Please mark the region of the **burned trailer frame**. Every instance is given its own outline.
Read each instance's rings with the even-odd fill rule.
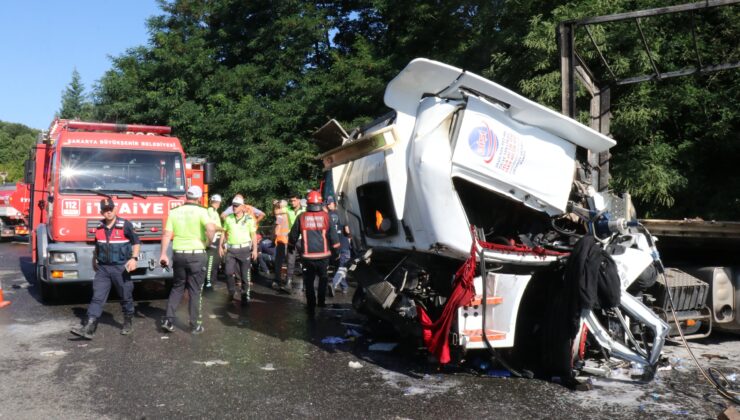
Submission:
[[[349,135],[332,121],[318,131],[340,133],[341,145],[319,156],[331,172],[340,212],[345,212],[356,242],[360,239],[369,251],[356,262],[355,277],[360,285],[354,300],[357,307],[413,336],[422,336],[429,345],[428,332],[442,336],[444,350],[430,348],[443,364],[449,362],[448,345],[463,353],[477,349],[506,349],[516,352],[521,315],[542,309],[523,303],[531,283],[545,284],[549,278],[563,277],[561,270],[577,236],[593,235],[602,249],[612,248],[622,294],[653,262],[648,232],[631,222],[629,200],[598,193],[577,178],[580,164],[576,152],[578,147],[603,153],[615,144],[614,140],[477,75],[437,62],[416,58],[386,87],[385,102],[396,113]],[[570,350],[557,362],[571,370],[587,325],[601,348],[620,359],[654,367],[660,353],[668,326],[637,300],[627,297],[618,309],[575,313],[580,331],[566,338]],[[472,262],[469,271],[459,267]],[[641,342],[633,337],[640,329]],[[480,256],[480,266],[475,265],[476,255]]]

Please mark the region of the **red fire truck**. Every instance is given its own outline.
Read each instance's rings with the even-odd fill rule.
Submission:
[[[20,182],[0,185],[0,238],[7,239],[28,235],[29,197],[29,185]]]
[[[30,218],[32,258],[36,268],[37,283],[43,300],[54,299],[60,284],[91,282],[94,276],[92,258],[94,247],[94,231],[100,219],[99,200],[110,197],[115,201],[118,215],[131,221],[142,242],[137,269],[131,274],[134,280],[171,278],[171,272],[162,269],[158,263],[161,235],[169,210],[184,203],[187,187],[197,184],[204,189],[203,203],[207,203],[207,185],[213,177],[213,164],[201,159],[186,158],[179,140],[171,135],[171,127],[87,122],[56,119],[46,134],[39,137],[26,164],[26,183],[30,184]]]

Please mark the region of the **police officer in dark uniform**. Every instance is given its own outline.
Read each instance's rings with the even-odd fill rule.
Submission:
[[[128,335],[133,331],[133,324],[134,306],[132,293],[134,288],[130,272],[136,269],[140,247],[140,241],[131,223],[124,219],[116,216],[114,203],[112,199],[108,198],[100,201],[100,211],[104,218],[95,229],[95,249],[93,259],[95,274],[93,281],[93,296],[87,312],[87,318],[80,327],[74,328],[70,332],[85,339],[92,339],[95,333],[99,319],[102,314],[103,306],[106,303],[112,284],[120,297],[124,318],[121,334]]]
[[[307,211],[300,214],[291,229],[288,239],[288,249],[295,249],[297,244],[303,266],[303,278],[305,294],[307,302],[307,309],[311,314],[317,304],[317,298],[314,288],[314,277],[319,276],[318,307],[324,307],[327,289],[328,277],[327,271],[329,260],[332,254],[332,249],[337,249],[340,245],[336,230],[332,226],[329,216],[322,208],[322,199],[319,191],[310,191],[307,197]]]

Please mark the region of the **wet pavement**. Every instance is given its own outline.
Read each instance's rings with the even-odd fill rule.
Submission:
[[[305,311],[301,295],[278,294],[257,278],[251,303],[243,308],[238,302],[227,302],[224,282],[204,298],[205,333],[195,337],[187,332],[187,301],[181,303],[175,332],[167,335],[156,328],[166,306],[166,291],[161,283],[136,284],[136,314],[133,336],[119,335],[122,317],[118,300],[109,301],[94,341],[79,341],[68,332],[85,314],[90,295],[89,287],[66,287],[55,305],[40,304],[27,244],[0,243],[0,280],[12,305],[0,311],[0,418],[223,418],[246,417],[271,418],[501,418],[715,418],[728,404],[703,381],[682,347],[669,345],[665,351],[672,363],[650,383],[633,382],[626,372],[616,372],[612,378],[589,378],[593,391],[572,391],[553,383],[537,380],[489,377],[478,371],[440,368],[427,362],[423,352],[401,345],[388,352],[371,350],[373,344],[394,340],[392,335],[367,334],[365,320],[351,310],[351,293],[327,299],[331,306],[310,317]],[[740,369],[740,341],[738,336],[718,335],[692,344],[701,362],[731,375]]]

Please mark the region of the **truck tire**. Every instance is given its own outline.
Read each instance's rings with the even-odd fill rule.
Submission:
[[[46,267],[42,265],[36,264],[36,285],[38,288],[40,295],[42,303],[52,303],[56,299],[57,295],[56,288],[53,287],[47,282],[43,280],[46,276]]]

